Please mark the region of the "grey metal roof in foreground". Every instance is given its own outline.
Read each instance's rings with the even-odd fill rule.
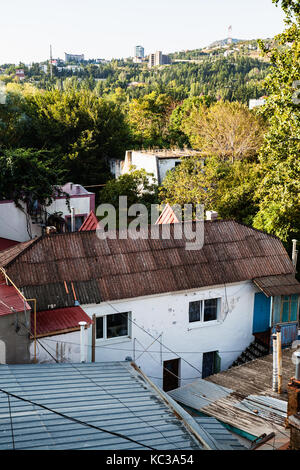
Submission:
[[[129,450],[145,449],[142,445],[131,442],[122,437],[109,434],[103,430],[121,434],[151,448],[162,450],[187,450],[218,449],[223,448],[214,438],[174,401],[154,385],[149,380],[132,362],[113,362],[110,363],[0,365],[0,440],[0,450],[6,449],[31,450],[97,449],[112,450]],[[68,416],[102,429],[98,430],[70,420],[54,412]],[[29,403],[8,395],[2,390],[35,403]],[[49,409],[44,409],[37,405],[42,405]]]

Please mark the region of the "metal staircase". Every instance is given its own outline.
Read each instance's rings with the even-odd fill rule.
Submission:
[[[269,349],[267,345],[257,339],[255,339],[242,353],[233,363],[230,367],[230,368],[241,365],[269,354]]]

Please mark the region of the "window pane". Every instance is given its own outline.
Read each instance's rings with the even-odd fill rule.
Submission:
[[[189,322],[193,322],[200,321],[200,306],[201,302],[199,301],[189,302]]]
[[[289,309],[290,305],[289,301],[283,301],[282,316],[282,322],[288,322],[289,320]]]
[[[297,321],[298,319],[298,296],[296,295],[292,295],[291,298],[291,316],[290,320],[293,321]]]
[[[107,338],[112,338],[122,336],[127,336],[128,334],[128,313],[121,313],[119,314],[108,315],[107,318]]]
[[[204,322],[216,320],[217,319],[218,311],[219,299],[208,299],[204,301]]]
[[[99,317],[97,318],[96,319],[96,338],[103,338],[103,317]]]
[[[281,307],[281,296],[276,296],[274,297],[273,312],[273,324],[280,323]]]

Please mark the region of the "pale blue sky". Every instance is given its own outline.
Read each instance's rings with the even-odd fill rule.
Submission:
[[[0,0],[0,64],[8,62],[13,63],[45,60],[49,54],[49,45],[52,44],[54,57],[64,58],[64,52],[85,54],[86,58],[118,58],[132,56],[135,45],[143,44],[146,54],[160,49],[165,53],[186,49],[192,49],[206,46],[215,40],[227,37],[228,26],[233,25],[232,37],[248,39],[272,37],[284,29],[283,12],[269,0],[54,0]]]

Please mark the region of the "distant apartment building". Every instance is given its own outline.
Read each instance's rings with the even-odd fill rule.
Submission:
[[[73,54],[71,54],[65,53],[65,62],[80,62],[84,61],[84,54],[79,55]]]
[[[148,64],[149,68],[160,65],[170,64],[171,62],[171,61],[168,55],[164,55],[161,51],[157,51],[154,53],[149,54],[149,59]]]
[[[138,58],[144,58],[144,48],[141,46],[139,45],[135,47],[135,57]]]

